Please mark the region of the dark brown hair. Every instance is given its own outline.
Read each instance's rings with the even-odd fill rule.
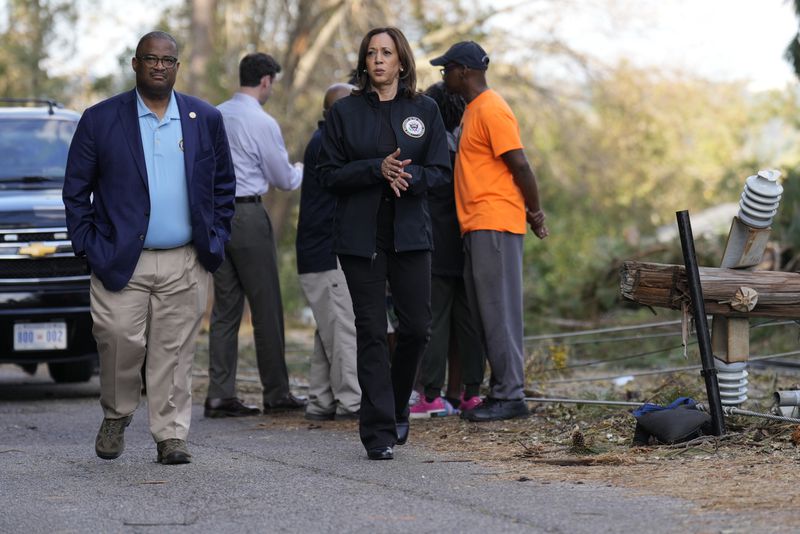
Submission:
[[[267,54],[257,52],[244,56],[240,62],[239,71],[240,87],[255,87],[259,85],[263,76],[274,76],[281,71],[281,67],[273,57]]]
[[[460,95],[448,92],[445,88],[444,82],[440,81],[426,88],[424,93],[435,101],[439,109],[445,128],[449,132],[454,131],[460,124],[466,105],[465,101]]]
[[[361,94],[366,91],[370,83],[366,65],[366,58],[370,41],[373,36],[383,33],[388,34],[392,39],[396,48],[402,69],[398,90],[404,97],[413,98],[416,94],[416,75],[415,62],[410,45],[401,30],[395,27],[380,27],[371,29],[364,37],[359,48],[355,82],[357,89],[353,94]]]

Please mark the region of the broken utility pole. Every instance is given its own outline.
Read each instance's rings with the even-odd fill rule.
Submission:
[[[699,267],[700,280],[703,290],[703,298],[707,314],[731,317],[765,317],[800,318],[800,273],[772,271],[749,271],[734,269]],[[621,281],[620,289],[623,297],[643,305],[679,310],[690,303],[685,266],[633,261],[625,261],[620,273]],[[754,302],[754,307],[747,311]]]

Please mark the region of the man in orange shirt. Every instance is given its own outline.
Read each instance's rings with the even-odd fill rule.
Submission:
[[[536,178],[525,156],[516,118],[503,98],[488,87],[486,79],[489,57],[480,45],[470,40],[454,44],[444,55],[432,60],[431,65],[440,66],[447,90],[461,95],[468,104],[462,122],[454,179],[457,212],[465,247],[465,283],[472,308],[479,316],[491,372],[491,393],[480,407],[462,413],[463,418],[473,421],[493,421],[527,416],[529,412],[524,399],[524,374],[522,272],[523,239],[529,223],[536,237],[543,239],[549,234],[540,205]]]

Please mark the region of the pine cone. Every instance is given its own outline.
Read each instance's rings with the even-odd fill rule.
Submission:
[[[797,426],[793,432],[792,431],[791,439],[792,443],[796,446],[800,446],[800,426]]]
[[[575,429],[572,434],[571,438],[572,442],[572,448],[575,450],[583,450],[586,448],[585,439],[583,433],[579,429]]]

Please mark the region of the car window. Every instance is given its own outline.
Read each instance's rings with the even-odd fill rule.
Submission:
[[[63,181],[69,145],[77,125],[74,121],[23,118],[0,120],[0,187],[8,188],[13,182],[34,185],[38,183],[50,182],[47,186],[52,188],[52,181]]]

